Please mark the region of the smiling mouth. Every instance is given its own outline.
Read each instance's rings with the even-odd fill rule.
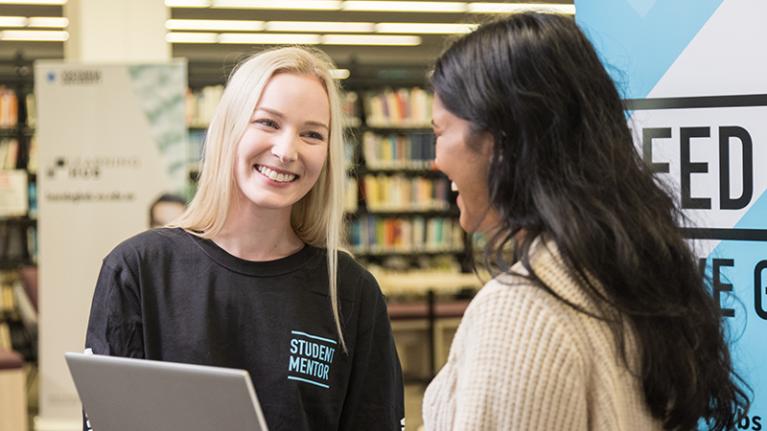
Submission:
[[[265,166],[261,165],[254,165],[254,167],[259,173],[273,181],[281,183],[287,183],[295,181],[299,178],[299,176],[291,173],[279,172]]]

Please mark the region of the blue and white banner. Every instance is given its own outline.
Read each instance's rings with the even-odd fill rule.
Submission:
[[[686,230],[713,281],[714,293],[727,320],[734,364],[754,392],[751,409],[738,425],[738,429],[759,431],[767,424],[767,289],[767,51],[764,47],[767,31],[763,21],[767,14],[767,0],[576,0],[576,20],[592,41],[626,99],[637,147],[659,176],[672,185],[679,203],[692,222],[692,227]]]

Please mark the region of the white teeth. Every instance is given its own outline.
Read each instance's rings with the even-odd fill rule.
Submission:
[[[454,183],[456,182],[451,182],[451,190],[457,192],[458,190],[458,188],[456,184]]]
[[[279,173],[268,168],[263,166],[257,165],[257,170],[262,174],[275,181],[280,182],[289,182],[293,181],[296,177],[296,175]]]

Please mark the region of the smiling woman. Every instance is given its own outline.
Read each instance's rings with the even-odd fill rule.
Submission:
[[[321,52],[294,47],[265,51],[245,61],[233,72],[208,131],[198,191],[187,210],[167,227],[148,231],[121,243],[105,258],[95,291],[86,344],[94,353],[240,368],[249,371],[268,425],[274,429],[397,430],[404,413],[402,378],[383,296],[374,278],[350,256],[339,251],[345,172],[343,161],[343,123],[337,86],[330,73],[333,64]]]

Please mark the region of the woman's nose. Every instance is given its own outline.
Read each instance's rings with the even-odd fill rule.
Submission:
[[[275,141],[271,151],[273,155],[279,159],[281,163],[286,164],[295,161],[297,158],[297,145],[298,137],[295,133],[285,130]]]

